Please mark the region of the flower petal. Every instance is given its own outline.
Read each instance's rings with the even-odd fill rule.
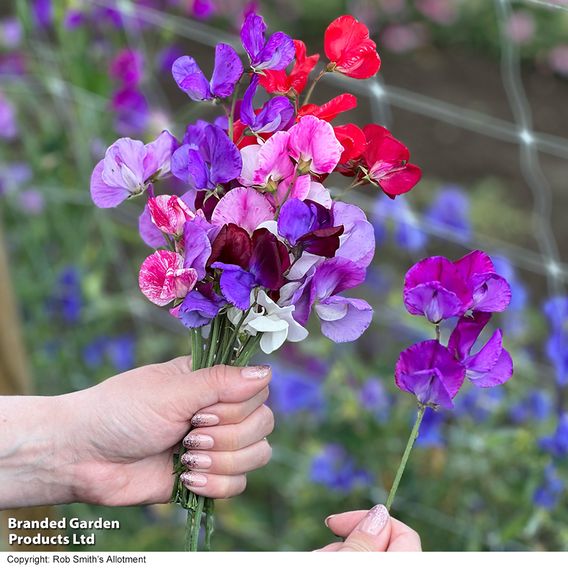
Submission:
[[[173,77],[180,89],[188,95],[192,100],[197,101],[210,100],[212,96],[208,82],[205,76],[193,58],[189,56],[182,56],[173,63],[172,70]]]
[[[274,219],[274,210],[265,196],[251,188],[237,188],[230,191],[221,199],[213,212],[212,219],[212,223],[218,225],[233,223],[245,229],[251,234],[262,222]]]
[[[334,342],[339,343],[354,341],[360,337],[369,326],[372,320],[373,315],[373,311],[370,305],[365,301],[360,299],[346,298],[339,296],[334,296],[314,306],[317,314],[322,321],[321,326],[322,333]]]
[[[214,96],[220,98],[225,98],[232,95],[236,84],[239,80],[243,72],[243,67],[240,58],[234,48],[228,44],[220,43],[216,45],[215,54],[215,64],[211,82],[211,91]]]

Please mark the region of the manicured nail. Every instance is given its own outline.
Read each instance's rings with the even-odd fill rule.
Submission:
[[[360,530],[374,536],[379,535],[386,525],[389,519],[389,513],[384,505],[375,505],[367,514],[360,526]]]
[[[212,437],[207,435],[201,434],[197,434],[189,433],[184,440],[183,444],[186,448],[191,449],[209,449],[213,447],[214,441]]]
[[[211,414],[196,414],[191,420],[191,425],[195,427],[208,426],[213,426],[219,424],[220,420],[218,416]]]
[[[325,526],[329,528],[329,522],[332,518],[336,516],[337,515],[331,515],[325,518],[327,519],[324,520]]]
[[[193,487],[204,487],[207,483],[207,477],[203,474],[192,472],[185,472],[180,475],[181,482],[186,486]]]
[[[191,469],[207,469],[212,465],[212,461],[210,456],[206,454],[199,454],[188,452],[182,455],[181,460],[182,464],[186,466]]]
[[[270,366],[266,365],[260,365],[258,366],[246,367],[241,370],[241,375],[242,373],[243,378],[250,379],[263,379],[267,377],[270,372]]]

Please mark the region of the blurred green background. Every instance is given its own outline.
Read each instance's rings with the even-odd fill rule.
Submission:
[[[376,310],[374,323],[360,341],[351,345],[332,345],[315,331],[301,346],[287,347],[269,360],[274,369],[271,404],[277,418],[272,464],[250,476],[246,494],[218,505],[214,550],[311,550],[331,540],[322,518],[337,511],[365,508],[385,500],[414,417],[412,398],[394,389],[393,370],[399,352],[412,342],[429,336],[430,330],[404,311],[400,292],[405,271],[420,257],[441,254],[455,259],[478,247],[487,250],[514,288],[510,311],[498,318],[517,369],[510,383],[492,391],[469,390],[459,395],[454,412],[429,413],[395,503],[395,515],[420,532],[425,550],[568,550],[568,502],[565,487],[568,470],[568,417],[565,413],[568,376],[568,309],[562,309],[566,285],[568,114],[568,13],[563,2],[464,0],[261,0],[256,4],[272,30],[282,30],[307,43],[309,52],[323,52],[323,33],[329,22],[342,13],[351,13],[368,24],[384,63],[377,79],[365,81],[325,80],[316,92],[315,102],[323,102],[342,92],[355,92],[360,103],[347,119],[362,125],[375,121],[385,125],[410,148],[413,162],[423,167],[424,179],[412,193],[392,203],[370,189],[348,196],[364,208],[376,227],[378,250],[363,293]],[[136,231],[141,202],[129,202],[112,212],[96,210],[88,194],[90,172],[109,144],[122,135],[149,140],[166,127],[179,136],[189,121],[218,116],[216,107],[192,103],[175,88],[169,69],[176,55],[191,54],[210,72],[214,45],[220,40],[238,45],[238,31],[247,2],[236,0],[17,0],[0,7],[0,213],[36,393],[55,394],[86,387],[129,368],[168,359],[190,351],[186,330],[165,312],[147,302],[137,289],[138,267],[148,253]],[[182,544],[183,514],[170,506],[106,509],[77,504],[59,508],[62,515],[119,519],[123,530],[98,534],[97,550],[178,550]],[[126,87],[109,71],[124,49],[136,52],[143,62],[143,81]]]

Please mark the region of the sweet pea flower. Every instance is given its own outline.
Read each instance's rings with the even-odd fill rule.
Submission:
[[[251,310],[242,323],[241,330],[252,336],[262,333],[260,347],[264,353],[269,354],[281,347],[285,341],[298,342],[304,340],[308,335],[308,331],[294,320],[293,316],[294,306],[281,307],[268,296],[264,290],[260,290]],[[230,321],[236,326],[241,319],[243,311],[231,307],[227,314]]]
[[[183,56],[175,60],[172,66],[172,72],[174,79],[181,90],[187,94],[193,101],[200,101],[226,98],[231,96],[243,72],[243,66],[237,52],[228,44],[220,43],[216,45],[214,69],[211,80],[208,82],[205,76],[193,58],[189,56]]]
[[[408,163],[410,155],[406,146],[392,136],[386,128],[375,124],[370,124],[363,128],[367,141],[367,145],[363,155],[363,160],[366,173],[365,177],[372,183],[379,186],[385,194],[392,198],[409,191],[420,181],[421,171],[418,166]]]
[[[241,187],[233,189],[223,196],[215,208],[212,215],[211,220],[214,225],[220,226],[233,223],[251,233],[264,222],[274,218],[274,209],[266,197],[254,189]]]
[[[286,68],[293,59],[295,54],[295,48],[293,40],[286,34],[282,32],[276,32],[267,40],[265,39],[266,25],[262,17],[251,11],[246,17],[241,29],[241,40],[250,60],[251,67],[255,72],[267,70],[282,70]]]
[[[138,51],[129,49],[123,49],[117,53],[111,62],[109,70],[111,77],[118,80],[125,86],[137,86],[142,78],[144,62],[143,54]]]
[[[442,229],[445,231],[451,231],[452,235],[456,236],[465,241],[469,240],[471,236],[471,224],[469,219],[470,203],[467,195],[459,186],[445,186],[439,190],[435,199],[428,209],[425,215],[425,221],[431,226]]]
[[[157,228],[162,232],[175,237],[179,238],[183,232],[185,222],[192,219],[196,216],[178,196],[166,195],[160,195],[156,197],[151,197],[148,201],[148,207],[152,221]]]
[[[116,131],[123,136],[137,135],[145,132],[150,118],[150,111],[148,103],[142,92],[136,87],[128,85],[114,93],[111,103],[111,107],[115,114],[115,119],[114,123]]]
[[[128,138],[121,138],[108,148],[103,159],[95,166],[91,179],[90,191],[93,201],[98,207],[105,208],[115,207],[128,198],[141,194],[156,180],[167,176],[170,172],[172,154],[177,146],[177,141],[169,132],[165,131],[154,141],[145,145],[139,141]]]
[[[471,350],[491,317],[490,313],[476,312],[470,317],[461,317],[450,337],[448,344],[448,349],[462,364],[466,370],[466,376],[475,386],[484,388],[497,386],[509,380],[513,373],[513,362],[511,356],[503,347],[501,330],[496,330],[490,338],[478,352],[472,355]]]
[[[366,136],[362,129],[351,123],[346,124],[334,127],[334,134],[342,146],[343,150],[336,170],[345,175],[351,176],[355,175],[355,170],[359,159],[365,150],[367,143]]]
[[[256,74],[252,79],[245,93],[240,110],[240,119],[243,124],[249,127],[252,132],[257,134],[274,132],[278,130],[283,130],[287,128],[293,119],[295,111],[292,103],[287,97],[281,96],[277,96],[270,99],[263,106],[257,114],[254,110],[253,102],[258,86],[259,79]]]
[[[184,298],[195,285],[197,280],[197,273],[193,268],[183,268],[184,260],[180,254],[165,250],[158,250],[147,258],[141,266],[139,276],[139,286],[142,292],[150,301],[159,306],[164,306],[176,299]]]
[[[357,98],[353,95],[349,93],[344,93],[337,96],[322,105],[310,104],[303,105],[298,111],[297,119],[308,115],[317,117],[328,122],[332,121],[340,114],[356,108],[357,104]]]
[[[369,31],[367,27],[350,15],[343,15],[336,19],[327,27],[324,37],[324,48],[326,55],[330,61],[327,68],[331,71],[336,71],[352,78],[359,79],[368,79],[377,73],[382,63],[376,49],[376,44],[369,36]]]
[[[336,343],[353,341],[360,337],[370,324],[373,316],[373,311],[369,304],[363,300],[343,297],[338,295],[343,291],[361,284],[365,277],[365,269],[345,258],[337,257],[325,261],[315,266],[308,274],[304,282],[292,282],[285,285],[281,290],[281,305],[295,305],[294,317],[301,325],[305,325],[309,318],[312,307],[321,321],[321,329],[323,334]]]
[[[188,184],[192,190],[208,189],[215,189],[217,185],[230,182],[240,175],[242,167],[242,160],[239,151],[222,129],[217,126],[209,124],[203,128],[202,137],[194,143],[185,143],[173,153],[171,167],[173,175],[182,181]]]
[[[363,268],[367,268],[374,257],[375,249],[374,227],[369,223],[365,214],[360,208],[355,205],[337,201],[333,203],[332,210],[333,217],[336,222],[341,222],[343,228],[343,232],[340,236],[340,245],[335,256],[346,258]]]
[[[542,449],[555,457],[560,458],[568,456],[568,413],[563,413],[559,418],[558,424],[554,434],[544,437],[539,440],[539,444]]]
[[[298,168],[301,173],[326,174],[331,173],[339,162],[343,149],[336,137],[330,124],[313,116],[303,116],[289,131],[289,142],[288,147],[290,155],[298,164]]]
[[[16,137],[18,133],[18,126],[17,124],[15,110],[13,106],[0,92],[0,138],[10,140]]]
[[[555,508],[560,500],[565,490],[565,482],[562,476],[559,475],[557,470],[551,462],[545,469],[543,482],[535,491],[533,495],[533,500],[536,505],[545,509],[550,510]]]
[[[453,408],[453,400],[464,382],[465,376],[465,368],[452,355],[448,349],[435,340],[427,340],[412,346],[401,353],[395,368],[395,383],[399,389],[412,393],[421,404],[436,407]]]
[[[285,70],[265,70],[260,77],[260,82],[267,92],[282,95],[288,95],[296,97],[305,89],[309,76],[319,59],[319,53],[307,57],[307,51],[305,43],[299,40],[293,40],[295,51],[295,62],[291,71],[288,75]]]
[[[217,316],[219,312],[227,303],[224,298],[215,292],[212,283],[198,283],[185,297],[184,301],[178,306],[169,312],[179,319],[184,326],[190,329],[202,327],[209,324],[213,318]]]
[[[472,301],[471,291],[463,274],[453,263],[444,257],[434,256],[423,260],[417,263],[407,272],[404,283],[404,303],[408,312],[414,315],[424,315],[430,322],[437,324],[444,319],[462,315],[471,307]]]

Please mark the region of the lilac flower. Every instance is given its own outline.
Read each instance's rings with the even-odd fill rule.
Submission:
[[[213,318],[217,316],[221,308],[227,304],[226,300],[214,291],[212,284],[200,284],[198,283],[195,288],[188,293],[180,306],[171,310],[172,315],[179,318],[183,325],[188,328],[197,328],[209,324]]]
[[[240,111],[240,119],[243,124],[247,125],[252,132],[257,133],[269,133],[288,128],[293,121],[295,112],[292,102],[286,96],[277,96],[273,97],[266,102],[258,114],[255,113],[253,105],[254,97],[258,87],[259,79],[256,74],[252,79],[244,95]]]
[[[365,470],[358,469],[352,457],[347,454],[345,448],[338,444],[328,444],[321,452],[314,457],[311,465],[310,478],[314,483],[326,486],[330,489],[343,493],[348,493],[358,486],[365,486],[372,483],[372,476]]]
[[[476,312],[470,317],[466,316],[461,318],[449,339],[448,348],[453,355],[462,363],[466,370],[466,377],[477,387],[493,387],[501,384],[509,380],[513,373],[513,360],[502,344],[502,332],[498,328],[478,352],[472,355],[471,350],[489,321],[491,314],[480,312]]]
[[[565,488],[565,482],[558,474],[556,469],[553,464],[549,464],[545,469],[543,482],[535,491],[533,495],[533,500],[536,505],[545,509],[554,509],[563,493]]]
[[[12,104],[0,93],[0,137],[9,140],[14,139],[18,134],[18,126],[17,124],[15,110]]]
[[[315,377],[309,376],[299,370],[276,367],[273,366],[272,370],[275,380],[270,392],[270,397],[271,407],[275,412],[284,416],[288,416],[303,412],[308,412],[313,415],[317,413],[324,408],[325,403],[320,382]]]
[[[83,11],[75,9],[67,9],[64,20],[64,25],[66,29],[71,30],[78,28],[82,26],[86,23],[87,19],[87,15]]]
[[[420,428],[419,437],[417,438],[416,445],[423,447],[442,447],[446,445],[446,440],[442,428],[446,421],[446,417],[444,413],[436,411],[431,408],[426,408]]]
[[[284,286],[281,292],[281,303],[295,305],[294,317],[300,324],[305,326],[313,308],[321,321],[321,329],[323,334],[333,341],[338,343],[352,341],[360,337],[370,324],[373,316],[373,311],[369,304],[363,300],[343,297],[339,295],[342,291],[355,287],[364,281],[365,273],[365,268],[358,265],[345,258],[337,257],[326,260],[313,269],[304,282],[293,282]]]
[[[509,415],[514,422],[519,424],[531,421],[544,421],[549,417],[553,409],[553,406],[550,394],[542,390],[532,390],[527,396],[517,403],[510,407]]]
[[[437,407],[453,408],[452,400],[457,394],[465,379],[465,367],[456,360],[448,349],[435,340],[428,340],[412,346],[401,353],[395,369],[395,383],[400,389],[414,394],[421,404]]]
[[[387,393],[381,380],[374,378],[370,378],[363,384],[358,393],[358,397],[361,407],[373,413],[379,422],[386,422],[389,416],[392,403],[392,397]]]
[[[210,83],[193,58],[189,56],[182,56],[173,63],[172,74],[179,88],[193,100],[197,101],[221,99],[231,96],[243,72],[243,67],[239,57],[234,48],[227,44],[221,43],[216,45],[214,69]]]
[[[105,158],[98,163],[93,172],[91,179],[91,196],[96,206],[103,208],[115,207],[123,201],[131,197],[143,193],[154,180],[167,176],[170,172],[170,166],[172,159],[172,154],[177,146],[177,141],[169,132],[165,131],[154,141],[145,145],[139,141],[128,138],[121,138],[108,148],[105,154]]]
[[[559,386],[565,386],[568,382],[568,333],[563,330],[553,330],[546,344],[546,352],[555,369],[556,379]]]
[[[241,41],[249,57],[251,66],[255,72],[269,69],[274,70],[284,70],[294,58],[295,54],[295,49],[293,41],[290,37],[282,32],[275,32],[267,41],[265,37],[266,25],[263,18],[252,11],[246,17],[241,29]]]
[[[39,215],[44,211],[45,205],[45,200],[42,193],[36,189],[26,189],[28,190],[19,191],[17,195],[18,202],[18,206],[21,210],[29,215],[33,215],[35,216]]]
[[[367,268],[373,259],[375,251],[374,227],[369,223],[363,210],[355,205],[346,203],[339,201],[334,201],[332,205],[332,211],[333,219],[341,222],[343,227],[343,231],[339,238],[340,244],[335,256],[346,258],[358,265]]]
[[[52,0],[33,0],[32,8],[32,12],[37,26],[42,28],[46,28],[52,25],[53,19],[53,7]]]
[[[15,49],[21,44],[23,33],[22,26],[19,20],[14,17],[8,17],[0,20],[0,44],[1,44],[8,49]]]
[[[110,64],[110,76],[121,82],[123,86],[134,87],[138,85],[142,78],[144,63],[144,59],[143,54],[138,51],[130,49],[121,49],[113,59]]]
[[[540,447],[554,457],[560,458],[568,456],[568,413],[564,413],[559,418],[557,427],[554,434],[541,438],[539,442]]]
[[[111,103],[112,109],[115,113],[115,129],[119,134],[125,136],[142,134],[146,129],[150,118],[149,107],[145,97],[138,89],[128,86],[114,93]]]
[[[469,415],[476,423],[480,423],[484,421],[493,413],[497,411],[501,404],[503,399],[503,391],[500,389],[473,389],[463,394],[456,400],[455,407],[456,414],[463,415]]]
[[[462,189],[457,186],[448,186],[440,189],[435,199],[425,214],[425,221],[431,226],[449,231],[460,239],[466,241],[470,239],[471,235],[471,224],[469,218],[469,211],[470,205],[468,196]]]
[[[215,125],[207,125],[203,130],[203,137],[194,144],[185,143],[172,155],[172,173],[179,179],[189,185],[191,189],[214,189],[217,185],[229,182],[236,178],[240,175],[242,167],[242,159],[239,151],[223,130]]]
[[[211,18],[216,12],[216,8],[213,0],[194,0],[192,4],[191,9],[193,17],[199,20],[206,20]]]

